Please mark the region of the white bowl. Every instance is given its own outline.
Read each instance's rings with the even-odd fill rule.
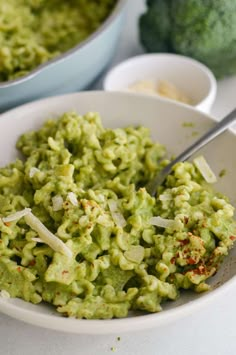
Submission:
[[[122,91],[127,90],[128,87],[134,83],[141,80],[164,80],[173,84],[179,89],[188,95],[193,101],[193,106],[198,109],[206,113],[210,112],[211,107],[215,99],[217,86],[216,80],[213,74],[206,66],[195,60],[184,56],[172,54],[145,54],[131,58],[121,63],[109,71],[104,80],[104,90],[109,91]]]
[[[66,111],[75,110],[82,114],[92,110],[100,112],[104,126],[113,128],[131,125],[144,125],[151,130],[152,138],[166,145],[170,154],[177,154],[181,151],[195,139],[192,133],[197,131],[200,135],[215,123],[212,118],[188,106],[156,98],[120,93],[88,92],[67,95],[38,101],[19,107],[0,116],[0,167],[13,160],[18,156],[15,146],[16,139],[24,132],[40,127],[46,118],[54,117]],[[175,321],[189,313],[193,314],[209,302],[213,302],[216,296],[224,295],[230,287],[235,286],[236,262],[236,248],[234,248],[221,267],[219,271],[209,282],[214,289],[210,292],[199,294],[188,292],[183,292],[177,301],[164,303],[164,310],[159,313],[134,316],[124,319],[102,320],[81,320],[62,317],[46,304],[34,305],[18,299],[0,299],[0,311],[18,319],[39,326],[72,333],[101,334],[127,332],[161,326],[166,323]],[[227,131],[206,147],[202,152],[217,175],[223,167],[227,170],[227,174],[217,182],[216,188],[230,197],[232,202],[236,201],[235,177],[236,157],[233,153],[236,148],[236,138],[233,132]],[[185,127],[184,122],[192,122],[195,127]]]

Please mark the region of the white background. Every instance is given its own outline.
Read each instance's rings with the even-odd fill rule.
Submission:
[[[216,299],[208,306],[197,313],[179,320],[175,323],[164,327],[142,332],[125,334],[117,334],[106,336],[82,336],[65,334],[35,327],[20,322],[0,314],[0,355],[104,355],[108,354],[131,355],[230,355],[236,354],[236,283],[235,288],[231,288],[226,297]],[[123,29],[123,33],[112,64],[113,65],[128,57],[142,53],[142,50],[138,43],[137,24],[137,18],[144,9],[144,0],[128,0],[128,9],[126,23]],[[218,83],[218,91],[217,98],[212,110],[212,114],[219,118],[236,106],[236,77],[232,77]],[[93,87],[97,89],[101,88],[102,78]],[[116,340],[119,335],[121,340]],[[110,350],[113,346],[115,351]]]

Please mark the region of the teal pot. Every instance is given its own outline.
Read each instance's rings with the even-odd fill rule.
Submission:
[[[18,79],[0,83],[0,113],[10,108],[35,99],[58,94],[82,90],[89,86],[106,67],[109,63],[114,53],[120,34],[127,0],[119,0],[113,11],[104,23],[87,39],[69,51],[46,63],[38,67],[26,75]]]

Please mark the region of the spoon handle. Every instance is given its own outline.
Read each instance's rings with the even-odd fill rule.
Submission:
[[[235,109],[226,116],[226,117],[219,122],[212,128],[209,130],[195,142],[185,150],[166,166],[159,174],[154,177],[154,179],[149,182],[146,187],[147,191],[152,195],[155,195],[158,186],[163,182],[166,177],[171,171],[173,166],[178,162],[187,160],[191,156],[201,148],[207,144],[211,141],[216,137],[222,133],[233,123],[236,118],[236,109]]]

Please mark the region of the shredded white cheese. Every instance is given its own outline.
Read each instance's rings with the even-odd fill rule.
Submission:
[[[118,206],[116,201],[111,199],[109,200],[108,201],[108,205],[111,212],[114,212],[118,210]]]
[[[51,233],[39,219],[30,212],[30,213],[25,216],[25,220],[28,225],[35,231],[37,232],[41,240],[52,248],[54,251],[59,252],[71,258],[73,256],[72,252],[65,243],[62,242],[58,237]]]
[[[206,181],[206,182],[211,183],[215,183],[217,180],[216,176],[203,156],[196,157],[193,161],[194,164],[199,171],[200,173]]]
[[[183,102],[188,104],[191,105],[193,104],[193,100],[187,95],[179,88],[178,88],[172,83],[168,81],[164,80],[159,80],[155,81],[147,79],[147,80],[143,79],[145,80],[139,80],[128,86],[128,90],[133,92],[142,93],[148,95],[159,95],[163,97],[166,97],[173,100]]]
[[[0,293],[0,297],[4,299],[9,299],[10,297],[10,296],[9,292],[5,290],[1,290]]]
[[[156,217],[151,217],[149,221],[150,224],[153,225],[164,228],[171,228],[175,225],[175,221],[170,219],[166,219],[159,216],[154,216]]]
[[[37,173],[41,171],[39,169],[35,167],[31,167],[29,173],[29,177],[32,178],[33,178],[33,176]]]
[[[127,223],[123,215],[119,212],[111,212],[112,217],[115,223],[118,227],[122,227],[122,228],[126,226]]]
[[[125,251],[124,255],[128,260],[132,262],[141,263],[144,257],[144,247],[143,247],[139,245],[135,246],[131,246],[129,250]]]
[[[67,196],[68,200],[70,201],[72,205],[77,206],[78,206],[78,201],[76,196],[75,193],[71,192],[69,192]]]
[[[172,200],[172,195],[170,194],[161,194],[163,195],[159,195],[159,200],[162,201],[168,201]]]
[[[44,243],[42,239],[37,237],[32,237],[31,240],[39,243]]]
[[[17,212],[2,218],[2,221],[5,223],[16,221],[20,219],[25,216],[31,212],[31,209],[30,208],[26,208],[20,211],[17,211]]]
[[[118,206],[116,201],[111,199],[112,200],[108,200],[108,204],[111,214],[113,220],[115,224],[119,227],[125,227],[127,223],[124,217],[120,212],[118,209]]]
[[[52,202],[53,206],[52,207],[53,211],[56,211],[54,212],[61,210],[63,207],[63,199],[61,195],[57,195],[53,197],[52,198]]]

